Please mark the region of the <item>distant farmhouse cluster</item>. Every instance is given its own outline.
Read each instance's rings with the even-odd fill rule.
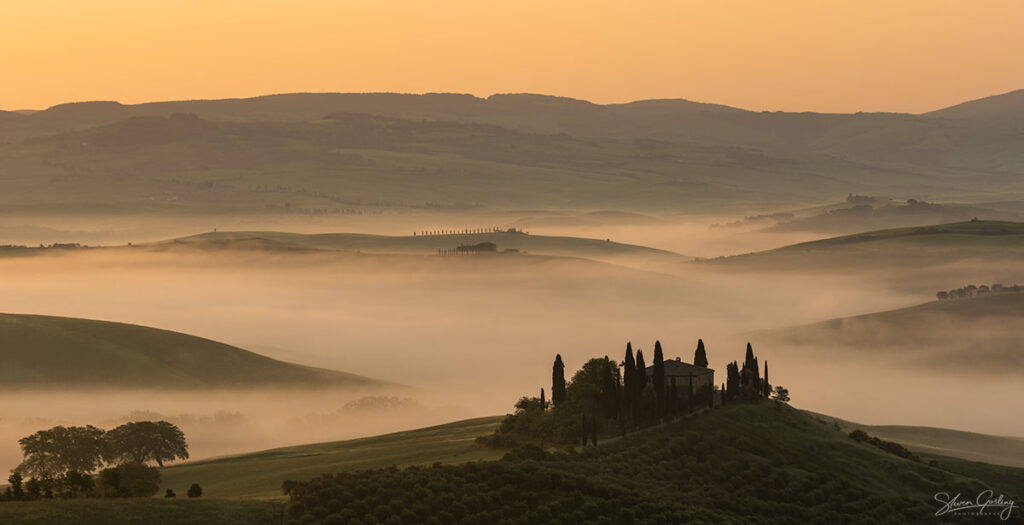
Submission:
[[[971,284],[958,288],[947,291],[940,291],[936,293],[937,299],[941,301],[967,298],[978,296],[984,296],[992,294],[1013,293],[1018,293],[1024,290],[1022,286],[1017,284],[1007,285],[997,283],[990,286],[986,285],[982,285],[978,286]]]

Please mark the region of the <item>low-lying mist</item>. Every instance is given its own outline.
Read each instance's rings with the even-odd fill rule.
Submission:
[[[253,391],[212,393],[194,392],[2,394],[0,417],[0,467],[18,462],[16,438],[55,424],[113,425],[137,411],[181,422],[197,458],[314,441],[349,438],[467,417],[507,413],[517,398],[549,387],[552,358],[561,353],[570,376],[587,358],[606,355],[620,359],[627,341],[648,353],[659,339],[667,357],[691,361],[697,338],[703,338],[719,384],[724,381],[725,363],[741,359],[748,338],[760,359],[771,362],[771,383],[788,386],[796,406],[866,423],[921,424],[1000,434],[1024,434],[1024,427],[1005,415],[1022,392],[1019,381],[974,370],[942,371],[896,365],[885,353],[841,364],[822,358],[822,344],[807,352],[762,343],[742,334],[909,306],[932,299],[932,282],[947,288],[973,281],[985,265],[932,268],[917,286],[895,286],[892,279],[911,279],[913,267],[900,274],[867,268],[860,272],[720,271],[713,266],[688,264],[650,266],[656,271],[580,259],[531,255],[474,257],[212,250],[152,252],[142,249],[110,249],[0,258],[0,311],[111,320],[173,330],[218,340],[286,361],[340,370],[414,387],[413,392],[392,394],[412,401],[381,411],[360,412],[344,406],[360,397],[353,393]],[[618,229],[624,243],[675,239],[656,247],[693,255],[713,254],[714,238],[707,231],[633,226]],[[739,253],[773,242],[760,237],[754,242],[720,240]],[[987,275],[1007,276],[1022,268],[1004,263]],[[545,233],[598,232],[565,228]]]

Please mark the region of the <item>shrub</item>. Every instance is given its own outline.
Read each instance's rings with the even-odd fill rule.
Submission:
[[[187,497],[192,498],[197,498],[202,496],[203,491],[200,485],[194,482],[189,488],[187,492]]]

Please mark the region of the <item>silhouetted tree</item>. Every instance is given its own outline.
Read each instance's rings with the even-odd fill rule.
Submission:
[[[771,384],[770,386],[769,382],[768,369],[768,364],[767,359],[764,364],[764,377],[762,383],[762,390],[764,398],[769,398],[772,392]]]
[[[188,459],[189,455],[184,433],[176,426],[166,421],[141,421],[126,423],[106,433],[108,460],[119,464],[130,463],[144,465],[153,460],[162,468],[163,462],[178,459]]]
[[[545,392],[543,388],[541,388],[540,396],[541,404],[542,408],[546,408],[546,405]]]
[[[202,496],[203,491],[201,487],[198,483],[192,483],[187,492],[187,497],[192,498],[197,498]]]
[[[9,485],[7,491],[9,499],[20,501],[27,499],[23,484],[23,478],[20,472],[19,473],[16,469],[8,478]]]
[[[630,342],[627,342],[625,355],[623,363],[623,382],[622,395],[624,412],[632,413],[634,405],[635,393],[635,384],[636,364]]]
[[[18,441],[25,459],[16,470],[36,478],[54,478],[70,471],[86,473],[92,472],[101,466],[106,452],[103,430],[90,425],[85,427],[71,427],[57,426],[47,430],[39,431]]]
[[[636,369],[634,377],[634,392],[632,414],[635,426],[639,426],[643,425],[644,397],[644,392],[646,388],[647,382],[646,364],[641,350],[637,350],[636,355]]]
[[[740,378],[740,371],[737,362],[734,361],[727,364],[726,393],[727,391],[726,398],[731,401],[737,398],[739,394]]]
[[[781,386],[775,386],[774,392],[773,399],[782,403],[788,403],[790,400],[789,393],[788,389]]]
[[[659,423],[662,419],[665,411],[665,373],[663,352],[659,341],[656,341],[655,345],[652,376],[652,382],[654,390],[654,421]]]
[[[704,344],[702,339],[698,339],[697,347],[696,347],[693,365],[707,368],[708,362],[707,358]]]
[[[560,406],[566,399],[566,384],[564,374],[564,366],[560,354],[557,354],[553,365],[552,380],[552,404],[556,407]]]

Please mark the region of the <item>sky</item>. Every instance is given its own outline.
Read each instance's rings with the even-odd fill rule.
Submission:
[[[921,112],[1024,87],[1024,40],[1019,33],[1024,3],[1018,0],[832,0],[713,1],[493,0],[146,0],[0,0],[0,109],[40,109],[68,101],[115,100],[125,103],[178,99],[243,97],[286,92],[458,92],[486,96],[494,93],[527,92],[566,96],[607,104],[652,98],[683,98],[759,110],[842,112],[869,111]]]

